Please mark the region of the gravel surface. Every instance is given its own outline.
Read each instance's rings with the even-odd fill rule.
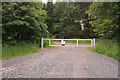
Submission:
[[[87,48],[69,47],[53,47],[51,48],[44,48],[44,50],[38,53],[34,53],[26,56],[24,56],[13,58],[7,60],[3,60],[2,63],[3,68],[0,71],[1,73],[2,71],[2,77],[5,78],[117,78],[118,76],[118,61],[115,60],[111,58],[101,54],[99,54],[92,52]]]

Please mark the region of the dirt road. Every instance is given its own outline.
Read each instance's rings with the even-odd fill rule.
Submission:
[[[2,77],[7,78],[117,78],[118,76],[118,62],[115,60],[109,57],[99,54],[92,52],[87,48],[69,47],[54,47],[45,49],[41,52],[32,54],[25,56],[18,57],[6,60],[3,60],[3,69],[0,71],[3,72]]]

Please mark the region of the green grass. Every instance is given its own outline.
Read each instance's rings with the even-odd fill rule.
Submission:
[[[120,61],[120,56],[118,48],[118,43],[114,41],[110,40],[98,40],[97,39],[95,48],[90,48],[92,51],[102,54],[106,55],[115,59],[119,61]]]
[[[9,46],[7,45],[2,47],[2,60],[3,60],[16,57],[20,56],[24,56],[29,54],[36,53],[43,50],[40,49],[40,47],[38,47],[38,45],[34,43],[33,43],[19,42],[21,43],[17,43],[17,44],[13,46]],[[49,41],[44,41],[44,48],[49,48],[52,46],[49,46]],[[54,44],[53,40],[52,42],[51,40],[51,44]],[[1,58],[0,57],[0,59],[1,59]]]
[[[41,51],[39,47],[38,48],[37,44],[32,44],[34,43],[28,44],[29,43],[26,43],[22,44],[17,44],[14,46],[3,46],[2,49],[2,60],[3,60],[15,57],[22,56],[34,53]]]

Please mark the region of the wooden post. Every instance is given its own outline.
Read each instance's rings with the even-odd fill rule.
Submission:
[[[43,42],[44,38],[42,38],[41,41],[41,49],[43,49],[43,44],[44,40]]]

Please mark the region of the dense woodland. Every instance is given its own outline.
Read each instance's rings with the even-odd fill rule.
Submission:
[[[40,2],[3,2],[2,5],[2,34],[3,44],[16,44],[16,42],[24,41],[35,42],[39,43],[42,37],[47,38],[93,38],[100,38],[109,39],[120,40],[120,29],[119,25],[120,25],[119,21],[120,13],[120,4],[116,2],[91,2],[76,2],[78,3],[72,2],[68,2],[70,3],[64,2],[58,2],[53,4],[53,2],[48,2],[47,4]],[[80,20],[82,20],[84,25],[84,30],[81,29],[81,24]]]

